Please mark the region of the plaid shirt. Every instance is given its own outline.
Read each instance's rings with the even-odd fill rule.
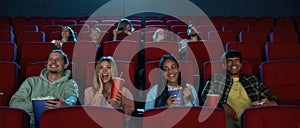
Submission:
[[[222,73],[217,73],[212,76],[212,77],[211,81],[208,81],[201,94],[201,104],[203,105],[205,101],[206,97],[206,94],[211,93],[215,94],[219,94],[221,96],[219,102],[219,106],[220,108],[223,103],[226,103],[229,93],[233,84],[233,80],[228,74]],[[260,101],[261,99],[266,98],[270,100],[275,100],[279,105],[279,99],[274,95],[266,88],[263,85],[254,75],[240,74],[239,79],[239,81],[242,85],[243,86],[252,102],[256,101]]]

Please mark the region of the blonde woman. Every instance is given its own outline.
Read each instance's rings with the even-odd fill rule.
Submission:
[[[133,97],[129,90],[127,88],[123,87],[121,93],[122,94],[117,95],[117,100],[110,100],[112,82],[112,78],[114,77],[118,77],[118,74],[116,64],[113,58],[109,56],[103,56],[98,62],[96,67],[93,87],[89,87],[85,89],[85,99],[84,104],[86,105],[101,106],[107,106],[115,108],[121,108],[125,110],[126,115],[131,115],[134,110],[134,106]]]

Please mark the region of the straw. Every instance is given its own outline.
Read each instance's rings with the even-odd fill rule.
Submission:
[[[119,78],[121,78],[123,74],[123,72],[121,72]]]

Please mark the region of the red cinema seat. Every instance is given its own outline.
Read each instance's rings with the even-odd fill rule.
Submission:
[[[30,128],[30,117],[28,113],[25,110],[16,108],[12,108],[1,106],[0,107],[0,111],[1,115],[0,120],[0,127],[3,128]]]
[[[243,128],[298,128],[300,123],[300,107],[298,106],[269,106],[267,107],[260,107],[250,108],[245,110],[242,116],[242,122]]]
[[[92,128],[101,128],[110,127],[121,128],[125,128],[125,120],[124,111],[120,109],[115,109],[106,107],[86,106],[73,106],[71,107],[63,107],[61,108],[48,110],[43,113],[41,117],[40,126],[42,128],[50,128],[59,127],[61,128],[66,127],[87,128],[87,127]]]
[[[166,107],[151,109],[145,111],[143,117],[143,128],[164,127],[181,128],[185,127],[212,128],[225,128],[226,126],[226,120],[225,115],[223,110],[219,109],[207,108],[201,107],[197,106],[199,107]]]
[[[266,59],[267,61],[278,60],[300,60],[300,44],[296,43],[277,43],[273,42],[275,43],[267,43],[265,46],[266,55]]]
[[[300,61],[296,61],[290,60],[291,61],[285,60],[287,61],[272,61],[264,62],[260,65],[261,73],[261,79],[266,88],[267,88],[275,95],[280,99],[280,103],[282,104],[293,105],[300,105],[300,94],[298,93],[300,88],[300,80],[299,82],[300,74],[300,69],[299,64],[300,66]]]
[[[19,70],[19,66],[17,63],[13,62],[6,62],[0,61],[0,69],[2,72],[0,76],[0,106],[8,106],[9,104],[10,99],[13,94],[14,94],[17,89],[18,79]]]

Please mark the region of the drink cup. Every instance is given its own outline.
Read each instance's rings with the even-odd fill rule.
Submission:
[[[206,100],[207,104],[205,104],[209,107],[216,107],[218,104],[219,99],[219,95],[215,94],[207,94],[207,96]]]
[[[45,103],[47,103],[47,100],[58,100],[54,98],[46,98],[48,99],[44,98],[38,99],[39,98],[34,98],[33,100],[32,98],[33,113],[34,111],[35,126],[38,128],[39,128],[40,124],[40,120],[41,116],[44,111],[48,110],[49,109],[45,107]]]
[[[254,107],[258,107],[263,106],[264,102],[258,101],[254,101],[256,102],[252,102],[252,104]]]
[[[179,89],[169,90],[168,92],[170,97],[171,96],[175,96],[175,97],[180,99],[174,102],[179,102],[179,105],[182,105],[183,103],[182,90],[180,87]]]
[[[111,94],[110,99],[113,100],[117,100],[117,95],[120,94],[121,94],[121,92],[123,85],[125,81],[124,79],[116,77],[115,77],[111,80],[113,80],[111,88]]]

